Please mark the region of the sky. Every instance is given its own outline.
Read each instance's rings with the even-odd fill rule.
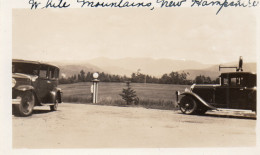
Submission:
[[[181,60],[193,60],[207,64],[216,64],[234,61],[238,61],[239,56],[243,56],[245,62],[256,62],[256,18],[254,12],[249,9],[224,9],[216,16],[216,8],[167,8],[163,9],[157,8],[152,11],[148,9],[50,9],[43,10],[13,9],[12,15],[13,19],[12,38],[12,57],[20,59],[43,61],[54,61],[69,60],[78,61],[102,57],[114,58],[137,57],[150,57],[155,59],[159,59],[163,58]]]

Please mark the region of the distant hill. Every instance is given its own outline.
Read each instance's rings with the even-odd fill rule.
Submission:
[[[165,73],[169,73],[173,71],[183,70],[188,69],[204,69],[209,67],[212,65],[208,65],[204,64],[194,61],[176,60],[168,59],[162,59],[142,58],[128,58],[116,59],[112,59],[102,57],[94,59],[88,61],[88,63],[92,64],[101,68],[105,70],[110,73],[115,73],[121,75],[125,75],[130,76],[132,72],[136,72],[139,68],[141,73],[156,76],[160,76]]]
[[[215,65],[203,64],[199,62],[187,60],[158,59],[146,58],[131,58],[113,59],[103,57],[97,58],[91,60],[79,61],[70,61],[50,62],[58,66],[59,66],[61,70],[61,74],[65,74],[67,76],[71,76],[75,74],[79,74],[82,69],[86,72],[103,72],[107,73],[112,74],[131,76],[132,73],[136,73],[139,68],[141,73],[146,74],[158,77],[161,77],[163,74],[173,72],[171,71],[177,72],[176,71],[180,72],[184,71],[185,72],[189,72],[190,75],[187,77],[190,79],[194,79],[197,75],[202,75],[211,77],[211,79],[215,79],[219,76],[221,72],[236,71],[233,69],[222,69],[220,73],[219,68],[219,64]],[[256,72],[256,63],[244,63],[243,67],[244,71]],[[222,64],[222,66],[237,66],[238,62],[232,62],[230,63]]]
[[[77,76],[81,70],[84,70],[85,73],[90,72],[98,72],[96,71],[102,72],[103,70],[97,67],[92,67],[80,65],[67,65],[63,66],[58,66],[60,67],[60,71],[61,75],[65,75],[66,77],[71,76],[76,74]]]
[[[60,69],[60,75],[67,77],[69,77],[76,74],[77,76],[81,70],[84,70],[84,72],[105,72],[104,70],[98,67],[91,64],[85,62],[81,62],[77,61],[78,62],[70,61],[58,61],[54,62],[50,62],[48,63],[53,64],[59,67]]]
[[[219,65],[213,65],[210,67],[205,69],[199,70],[190,69],[184,70],[180,70],[179,72],[185,71],[183,72],[189,72],[189,76],[188,77],[189,79],[193,79],[197,76],[200,75],[209,76],[212,80],[217,78],[222,72],[226,72],[235,71],[235,69],[221,69],[219,72]],[[243,71],[248,72],[256,72],[256,63],[251,62],[249,63],[244,63],[243,66]],[[239,65],[235,62],[233,62],[231,63],[222,64],[221,66],[233,66],[235,67]]]

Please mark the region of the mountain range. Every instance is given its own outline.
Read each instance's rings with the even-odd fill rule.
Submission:
[[[121,75],[121,76],[125,75],[130,77],[132,73],[136,73],[139,72],[143,74],[146,74],[157,77],[161,77],[163,74],[173,72],[171,71],[178,72],[189,72],[188,79],[193,79],[199,75],[209,76],[213,79],[217,78],[221,72],[226,71],[235,71],[235,69],[222,69],[220,73],[219,68],[219,64],[214,65],[210,64],[204,64],[200,62],[189,60],[182,60],[164,59],[142,58],[128,58],[114,59],[103,57],[82,61],[63,61],[49,62],[55,64],[60,67],[62,75],[66,76],[70,76],[75,74],[77,75],[82,69],[86,72],[103,72],[111,74]],[[250,62],[248,63],[244,63],[243,67],[244,71],[256,72],[256,62]],[[229,63],[222,64],[222,66],[237,66],[239,62],[231,62]]]

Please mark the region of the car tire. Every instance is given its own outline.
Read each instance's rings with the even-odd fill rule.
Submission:
[[[51,105],[50,108],[51,111],[57,111],[58,109],[58,99],[56,97],[54,105]]]
[[[30,91],[26,91],[22,93],[21,98],[21,103],[19,104],[13,105],[13,107],[14,115],[18,116],[27,117],[25,116],[30,116],[32,114],[34,106],[35,106],[35,98],[34,94]]]
[[[198,113],[197,112],[197,102],[194,100],[195,99],[189,96],[184,96],[180,101],[180,109],[182,113],[190,115]]]

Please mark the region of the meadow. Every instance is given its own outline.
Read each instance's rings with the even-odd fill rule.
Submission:
[[[171,110],[176,108],[177,104],[176,103],[176,98],[175,93],[177,90],[182,91],[186,88],[191,87],[187,85],[160,84],[142,83],[131,83],[131,88],[135,90],[137,95],[139,99],[139,104],[130,106],[139,106],[147,108]],[[124,106],[128,106],[119,94],[122,93],[122,89],[127,87],[125,83],[101,82],[99,82],[98,89],[98,103],[96,104],[105,105]],[[90,89],[92,82],[79,82],[81,83],[66,84],[58,85],[62,89],[63,95],[63,102],[74,103],[85,103],[89,104],[92,103],[91,97],[91,93]]]

